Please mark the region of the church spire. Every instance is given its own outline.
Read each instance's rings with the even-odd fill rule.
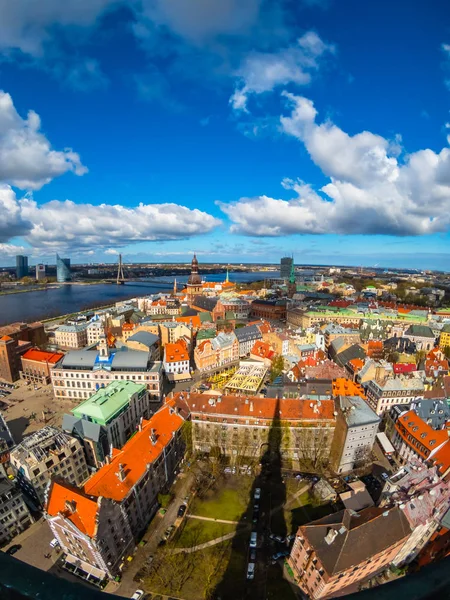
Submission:
[[[229,272],[227,267],[226,272],[226,283],[229,283]]]
[[[173,293],[174,297],[177,293],[177,283],[176,278],[174,280]]]

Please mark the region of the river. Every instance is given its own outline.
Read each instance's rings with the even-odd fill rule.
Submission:
[[[0,325],[19,321],[30,322],[60,315],[74,313],[88,308],[111,304],[118,301],[151,294],[170,291],[173,286],[166,283],[159,283],[159,279],[166,282],[172,278],[165,276],[160,278],[154,278],[139,282],[130,282],[120,286],[113,284],[74,285],[63,285],[58,288],[50,288],[45,290],[13,294],[0,296]],[[261,280],[265,277],[275,278],[279,276],[279,272],[230,272],[230,280],[239,283]],[[223,281],[225,276],[223,272],[216,274],[208,274],[206,281]],[[187,281],[188,275],[177,277],[179,288]]]

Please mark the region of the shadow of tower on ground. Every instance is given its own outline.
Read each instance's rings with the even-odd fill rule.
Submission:
[[[286,491],[282,473],[282,458],[281,451],[283,428],[280,410],[280,400],[278,399],[260,464],[259,471],[252,485],[246,509],[241,516],[238,527],[247,527],[245,532],[233,538],[229,562],[222,578],[211,595],[215,600],[290,600],[295,597],[290,586],[282,577],[282,566],[278,564],[272,565],[272,556],[288,548],[284,540],[288,533],[283,508],[286,498]],[[247,571],[249,563],[255,563],[254,579],[247,579]],[[251,534],[257,532],[257,548],[250,547]],[[275,535],[283,539],[281,543],[270,538]],[[256,557],[251,557],[254,550]]]

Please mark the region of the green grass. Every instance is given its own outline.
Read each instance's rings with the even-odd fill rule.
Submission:
[[[236,527],[235,525],[192,519],[187,519],[179,537],[175,539],[175,545],[180,548],[190,547],[204,543],[235,531]]]
[[[290,504],[288,509],[284,511],[284,515],[289,533],[295,533],[300,526],[333,513],[333,509],[331,503],[323,504],[319,504],[315,498],[307,491],[298,497],[294,503]]]
[[[210,498],[202,500],[196,498],[190,510],[191,514],[212,518],[234,521],[239,521],[246,510],[250,502],[250,496],[246,497],[246,495],[238,490],[225,487],[219,490]]]

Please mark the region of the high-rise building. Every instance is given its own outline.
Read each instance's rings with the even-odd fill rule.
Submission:
[[[63,283],[71,281],[70,260],[69,258],[61,258],[57,253],[56,257],[57,277],[57,282]]]
[[[17,255],[16,258],[16,277],[18,280],[28,275],[28,257],[23,255]]]
[[[280,278],[283,279],[288,280],[290,276],[292,267],[294,262],[292,257],[282,257],[280,263]]]
[[[45,278],[46,274],[46,269],[44,264],[37,264],[36,267],[35,277],[37,281],[43,280]]]

